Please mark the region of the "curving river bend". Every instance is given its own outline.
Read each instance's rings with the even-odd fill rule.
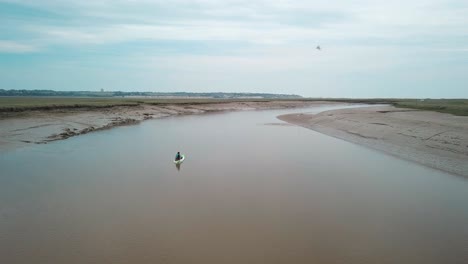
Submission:
[[[214,263],[218,264],[231,263],[400,263],[468,263],[468,180],[430,169],[299,127],[290,126],[276,119],[277,115],[304,111],[315,112],[336,108],[336,106],[305,109],[256,111],[175,117],[144,122],[140,125],[113,129],[57,142],[0,153],[0,258],[2,263],[54,264],[59,263]],[[172,162],[173,156],[179,150],[188,157],[178,170]]]

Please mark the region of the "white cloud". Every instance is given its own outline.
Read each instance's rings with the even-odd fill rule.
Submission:
[[[289,43],[294,40],[303,39],[318,38],[320,34],[319,30],[287,26],[275,27],[271,25],[258,26],[257,28],[252,28],[251,24],[238,22],[217,22],[205,21],[199,22],[181,21],[175,24],[165,25],[123,24],[118,24],[94,28],[84,27],[69,28],[59,27],[32,27],[33,30],[58,42],[68,42],[78,44],[107,44],[130,41],[153,40],[182,40],[205,41],[238,41],[262,44],[275,43]]]
[[[409,2],[399,1],[313,1],[213,1],[207,0],[189,1],[185,0],[169,1],[132,1],[128,0],[112,1],[82,1],[73,3],[56,1],[44,1],[44,6],[54,9],[62,8],[66,5],[73,6],[78,18],[75,22],[50,25],[29,26],[34,32],[44,36],[45,42],[71,44],[108,44],[124,42],[169,40],[218,41],[237,41],[263,45],[292,45],[296,42],[319,41],[327,41],[343,45],[347,42],[372,38],[397,42],[409,39],[426,38],[438,38],[466,36],[466,26],[468,22],[468,6],[453,8],[438,0],[414,1]],[[304,16],[298,21],[294,21],[299,16]],[[24,1],[32,5],[36,2]],[[313,21],[301,21],[309,19]]]
[[[0,53],[27,53],[34,52],[38,51],[38,48],[32,45],[17,42],[13,41],[0,40]]]

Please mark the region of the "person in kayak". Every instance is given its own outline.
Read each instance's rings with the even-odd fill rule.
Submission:
[[[178,151],[175,157],[175,161],[177,161],[181,159],[183,157],[180,155],[180,151],[179,153]]]

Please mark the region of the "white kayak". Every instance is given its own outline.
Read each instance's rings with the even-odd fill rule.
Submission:
[[[174,163],[177,164],[181,164],[185,159],[185,155],[181,154],[181,159],[177,160],[174,160]]]

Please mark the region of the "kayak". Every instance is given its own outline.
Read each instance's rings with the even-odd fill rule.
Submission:
[[[174,163],[177,164],[181,164],[185,159],[185,155],[181,154],[181,159],[179,160],[174,160]]]

